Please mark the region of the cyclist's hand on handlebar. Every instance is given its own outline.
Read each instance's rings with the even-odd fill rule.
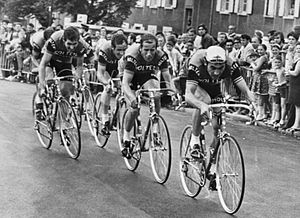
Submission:
[[[46,90],[45,83],[46,82],[41,82],[38,84],[39,96],[43,96],[45,93],[45,88]]]
[[[208,104],[204,103],[202,103],[200,108],[201,114],[201,115],[203,118],[208,120],[210,117],[210,109]]]

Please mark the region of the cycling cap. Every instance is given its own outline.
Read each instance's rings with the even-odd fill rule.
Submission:
[[[225,63],[226,59],[226,57],[225,50],[219,46],[211,46],[207,49],[206,54],[206,58],[208,62],[213,63]]]

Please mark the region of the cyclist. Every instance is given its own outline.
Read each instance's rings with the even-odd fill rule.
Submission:
[[[124,93],[126,97],[129,102],[130,107],[129,111],[126,115],[125,120],[125,126],[123,140],[124,142],[122,152],[122,154],[125,158],[127,155],[127,148],[130,146],[131,140],[130,132],[134,124],[134,122],[138,114],[138,105],[135,93],[138,87],[144,86],[142,87],[146,89],[153,88],[160,88],[160,85],[158,71],[160,71],[164,79],[167,83],[167,88],[170,88],[170,83],[171,79],[168,68],[168,59],[167,54],[157,48],[158,44],[157,38],[151,34],[146,34],[141,37],[141,43],[130,47],[126,53],[124,58],[125,60],[125,67],[124,71],[122,84]],[[156,97],[155,102],[155,109],[158,114],[160,107],[160,101],[159,97]],[[155,132],[155,125],[154,130]]]
[[[101,129],[102,134],[109,135],[109,128],[108,130],[109,123],[109,116],[108,112],[110,104],[110,99],[112,91],[110,84],[110,79],[118,76],[118,62],[122,57],[124,55],[128,45],[127,39],[125,35],[121,34],[114,34],[111,41],[105,42],[100,48],[98,55],[98,66],[97,77],[99,81],[105,85],[103,92],[101,96],[101,103],[100,110],[102,118],[102,123],[104,123],[102,130]]]
[[[201,156],[199,135],[202,127],[200,122],[203,118],[206,119],[208,114],[208,104],[221,103],[223,99],[221,91],[221,82],[230,78],[252,103],[254,100],[253,94],[247,86],[245,81],[241,75],[240,70],[238,65],[226,56],[224,49],[218,46],[212,46],[205,50],[198,50],[190,59],[186,86],[186,93],[185,98],[188,103],[196,108],[193,114],[193,122],[192,120],[193,129],[190,143],[192,148],[191,156],[195,158],[200,158]],[[214,138],[210,148],[210,153],[212,154],[218,142],[217,137],[219,127],[217,123],[217,116],[214,116],[212,120]]]
[[[93,55],[91,48],[80,36],[78,29],[71,26],[63,30],[53,33],[45,45],[45,50],[41,62],[39,66],[39,87],[41,94],[45,87],[46,67],[49,66],[52,68],[54,68],[57,76],[63,76],[72,75],[72,58],[77,58],[77,63],[76,74],[80,79],[83,71],[83,55],[86,54],[90,57],[94,56]],[[67,98],[73,93],[74,89],[72,82],[67,79],[60,82],[59,87],[61,91],[63,96]],[[42,109],[42,105],[38,107],[36,109]]]

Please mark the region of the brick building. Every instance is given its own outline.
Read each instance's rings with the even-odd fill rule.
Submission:
[[[165,31],[172,30],[179,33],[184,32],[188,26],[193,26],[197,27],[200,23],[205,23],[208,27],[210,32],[215,35],[220,31],[226,32],[229,24],[237,25],[237,33],[247,33],[251,35],[254,33],[254,30],[260,30],[266,33],[270,30],[274,29],[282,31],[286,34],[292,30],[296,26],[300,25],[299,11],[300,7],[300,0],[139,0],[136,5],[131,16],[125,22],[125,26],[132,28],[143,29],[154,32],[159,31]]]

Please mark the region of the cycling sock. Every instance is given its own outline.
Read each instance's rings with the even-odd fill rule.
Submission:
[[[158,121],[155,122],[154,120],[153,127],[153,133],[158,133],[158,128],[159,130],[158,125]]]
[[[102,114],[102,123],[105,123],[109,121],[109,115],[107,114]]]
[[[131,139],[130,135],[130,131],[128,131],[124,130],[124,134],[123,139],[125,141],[130,141]]]
[[[196,136],[193,134],[192,133],[191,140],[190,144],[192,145],[196,144],[200,145],[200,140],[199,136]]]

